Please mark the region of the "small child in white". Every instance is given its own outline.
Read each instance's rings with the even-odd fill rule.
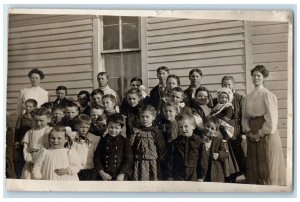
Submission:
[[[33,167],[33,175],[34,179],[49,180],[69,180],[80,181],[77,174],[80,169],[80,160],[78,157],[78,155],[74,149],[70,149],[70,139],[68,135],[67,137],[65,126],[59,125],[54,127],[51,131],[49,136],[49,140],[50,148],[48,149],[42,149]]]

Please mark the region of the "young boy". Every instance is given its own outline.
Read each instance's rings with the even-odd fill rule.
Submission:
[[[160,104],[160,101],[162,97],[166,87],[166,82],[167,78],[169,75],[169,70],[167,67],[163,66],[162,66],[157,69],[157,77],[159,80],[159,84],[153,88],[150,92],[150,101],[152,106],[153,106],[157,111]]]
[[[198,171],[200,179],[199,181],[220,182],[224,182],[224,173],[222,165],[224,160],[228,158],[228,155],[226,151],[223,143],[222,138],[217,132],[219,128],[219,122],[216,117],[204,118],[204,130],[202,131],[201,146],[201,156],[199,164],[200,165]]]
[[[100,136],[100,132],[96,122],[99,116],[100,116],[104,113],[104,109],[101,107],[96,105],[91,108],[91,119],[92,121],[91,126],[89,132],[97,136]]]
[[[73,130],[71,131],[76,131],[75,124],[76,117],[79,115],[79,111],[78,107],[76,103],[72,103],[68,104],[65,108],[65,115],[63,119],[63,124],[64,126],[68,126]]]
[[[61,106],[56,106],[52,111],[52,120],[51,122],[53,128],[56,125],[61,125],[63,124],[64,110]]]
[[[102,181],[112,180],[123,181],[127,179],[129,174],[130,174],[130,170],[132,166],[132,151],[128,141],[121,134],[122,129],[124,125],[124,117],[120,114],[113,114],[107,118],[108,126],[108,132],[106,136],[102,138],[98,146],[94,156],[94,161],[95,169],[100,175]]]
[[[84,114],[80,114],[76,119],[76,126],[77,132],[73,133],[71,138],[72,138],[74,145],[74,147],[79,154],[80,154],[79,158],[81,159],[81,165],[83,169],[80,170],[78,174],[79,180],[83,181],[94,180],[96,176],[95,174],[93,158],[94,158],[94,151],[95,153],[97,147],[100,140],[100,137],[92,134],[88,132],[91,124],[91,119],[88,115]]]
[[[91,96],[91,105],[92,107],[96,106],[101,107],[103,106],[102,99],[103,95],[104,97],[104,93],[103,91],[99,89],[96,89],[92,91]]]
[[[96,121],[96,125],[99,131],[99,133],[101,137],[104,136],[104,135],[107,131],[107,118],[108,118],[107,114],[103,113],[105,114],[100,115],[97,119]]]
[[[179,112],[178,113],[192,114],[192,112],[191,108],[187,107],[184,102],[183,103],[184,97],[185,95],[183,90],[179,87],[175,87],[171,90],[170,97],[170,101],[176,104],[177,104],[178,108],[179,108]]]
[[[23,155],[23,147],[21,144],[21,142],[25,135],[27,131],[31,129],[32,128],[34,123],[34,119],[33,114],[37,107],[37,101],[33,99],[29,99],[25,101],[25,114],[19,116],[17,120],[15,133],[14,144],[14,149],[15,151],[13,152],[14,156],[14,165],[17,178],[21,178],[21,174],[25,161]]]
[[[201,141],[200,137],[194,134],[193,132],[195,128],[195,121],[193,115],[187,114],[182,114],[177,117],[177,121],[179,129],[179,135],[174,141],[172,147],[172,154],[168,160],[173,162],[168,164],[173,166],[170,168],[170,173],[172,173],[172,178],[175,180],[196,181],[201,179],[199,173],[199,163],[201,160]]]
[[[80,91],[77,96],[79,104],[80,104],[80,114],[85,114],[90,116],[91,110],[90,106],[89,105],[90,100],[90,96],[89,92],[85,91]]]
[[[64,86],[59,86],[56,88],[56,92],[57,98],[53,103],[53,107],[55,107],[60,106],[64,108],[67,105],[71,102],[73,102],[69,100],[65,97],[67,94],[67,88]]]
[[[103,91],[104,95],[110,94],[112,95],[116,98],[117,102],[118,103],[119,103],[119,99],[116,92],[112,89],[109,87],[108,83],[109,75],[105,72],[99,72],[97,76],[98,81],[99,89]]]

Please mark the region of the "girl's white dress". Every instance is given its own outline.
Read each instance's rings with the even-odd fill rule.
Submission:
[[[79,181],[78,175],[77,174],[81,168],[80,167],[80,159],[78,158],[78,154],[75,149],[69,149],[63,148],[61,149],[42,149],[42,150],[37,158],[33,167],[33,175],[34,179],[51,180],[65,180],[65,181],[69,180]],[[68,169],[70,174],[68,175],[64,175],[60,176],[55,173],[55,169],[60,169],[62,168],[66,168]]]
[[[28,131],[25,135],[22,141],[22,143],[24,146],[23,154],[26,162],[23,169],[21,177],[21,179],[31,179],[33,178],[32,173],[33,161],[34,163],[39,153],[42,148],[47,148],[48,146],[48,136],[52,128],[52,127],[47,126],[41,129],[33,129]]]

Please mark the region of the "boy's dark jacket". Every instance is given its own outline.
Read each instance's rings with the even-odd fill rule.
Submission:
[[[100,141],[95,152],[94,157],[94,166],[96,171],[105,170],[103,171],[111,175],[114,180],[120,173],[127,175],[130,174],[130,170],[132,166],[133,161],[132,150],[129,144],[129,141],[120,134],[115,137],[113,137],[108,134],[106,134]]]

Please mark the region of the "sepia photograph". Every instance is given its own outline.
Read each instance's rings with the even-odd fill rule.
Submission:
[[[291,192],[293,181],[293,21],[293,13],[289,11],[171,10],[109,10],[43,9],[10,9],[8,16],[7,41],[6,136],[5,182],[7,191],[40,191],[147,192]]]

